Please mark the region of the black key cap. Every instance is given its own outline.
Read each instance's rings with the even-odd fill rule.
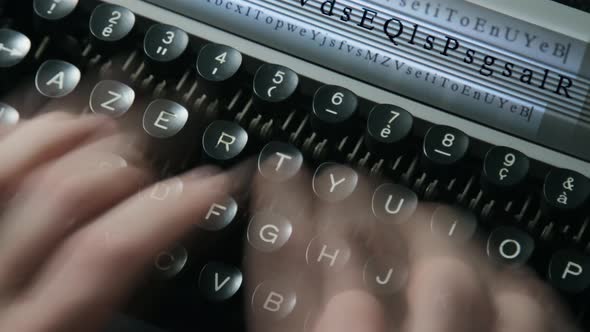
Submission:
[[[378,187],[375,191],[372,198],[372,210],[377,219],[388,224],[402,224],[409,220],[415,212],[418,205],[418,197],[414,192],[403,186],[395,184],[386,183]]]
[[[79,34],[83,35],[84,30],[72,25],[75,21],[76,12],[78,7],[78,0],[34,0],[33,4],[35,27],[36,33],[42,35],[55,34],[59,37],[63,36],[64,32],[74,35]]]
[[[0,69],[3,73],[7,69],[13,68],[22,62],[28,55],[31,49],[31,41],[27,36],[17,31],[9,29],[0,29]],[[7,79],[4,75],[2,79]]]
[[[189,37],[186,32],[178,28],[169,25],[161,24],[155,24],[149,28],[144,38],[144,51],[152,68],[162,75],[171,75],[178,74],[182,71],[176,70],[170,70],[171,68],[182,65],[185,60],[188,53],[189,43]]]
[[[281,114],[281,112],[288,113],[280,108],[288,104],[293,98],[296,93],[299,83],[299,77],[295,72],[288,68],[283,66],[272,64],[263,64],[256,72],[254,78],[253,85],[256,107],[263,111],[274,112],[275,115]]]
[[[272,181],[281,182],[288,180],[297,174],[303,165],[303,156],[297,148],[290,144],[281,142],[274,141],[265,145],[260,154],[258,160],[258,170],[263,177]]]
[[[431,221],[431,230],[435,236],[439,236],[443,238],[448,238],[449,240],[459,244],[467,242],[475,235],[477,228],[477,220],[475,216],[471,211],[458,207],[453,207],[444,205],[440,205],[433,213]]]
[[[459,164],[467,155],[470,143],[469,137],[459,130],[448,126],[436,125],[429,129],[424,139],[423,148],[423,160],[428,168],[436,172],[448,172]]]
[[[490,234],[487,244],[487,256],[494,260],[511,266],[518,267],[525,265],[531,257],[535,248],[535,244],[533,238],[528,234],[514,227],[499,227]]]
[[[543,189],[543,206],[548,213],[571,213],[578,212],[588,200],[590,193],[590,181],[581,174],[570,170],[562,169],[553,169],[546,176]]]
[[[0,92],[9,90],[14,88],[15,84],[23,77],[27,77],[27,74],[35,68],[31,63],[32,56],[31,51],[32,44],[30,39],[22,33],[14,30],[1,28],[0,31]]]
[[[413,118],[411,114],[402,108],[393,105],[381,104],[373,107],[369,114],[367,121],[367,129],[365,137],[365,141],[370,150],[380,155],[390,155],[397,152],[402,152],[407,148],[407,144],[404,144],[411,133],[413,126]]]
[[[554,287],[566,292],[575,293],[582,293],[590,287],[590,258],[576,251],[567,249],[556,252],[552,257],[549,266],[549,278]]]
[[[316,170],[313,177],[312,184],[313,190],[318,197],[323,200],[329,202],[337,202],[345,199],[352,195],[356,188],[358,183],[358,174],[350,167],[340,164],[329,162],[327,162],[320,165]]]
[[[93,41],[94,46],[102,53],[111,54],[122,49],[131,35],[135,25],[136,18],[133,12],[126,8],[119,6],[105,3],[100,5],[93,10],[89,22],[89,28]]]
[[[154,257],[153,267],[156,277],[160,279],[171,279],[175,277],[182,272],[185,267],[188,260],[188,254],[185,248],[181,245],[177,245],[170,249],[160,252]]]
[[[487,152],[485,158],[481,178],[482,186],[485,191],[492,194],[497,194],[501,193],[505,197],[506,194],[512,196],[522,190],[521,186],[528,176],[530,165],[530,161],[528,157],[520,152],[507,147],[494,147]]]
[[[39,67],[35,79],[36,88],[43,96],[51,98],[60,98],[68,95],[75,90],[79,83],[81,78],[81,72],[77,67],[70,63],[59,60],[48,60]]]
[[[115,117],[120,117],[127,113],[133,104],[135,99],[135,93],[133,89],[126,85],[117,81],[105,80],[98,83],[91,92],[89,105],[91,110],[95,113]]]
[[[46,21],[55,22],[61,20],[65,18],[74,12],[78,4],[78,0],[33,0],[33,6],[36,16]]]
[[[246,147],[248,140],[248,133],[236,123],[222,120],[217,120],[210,124],[206,129],[203,135],[202,143],[204,151],[208,157],[216,161],[226,162],[236,158]]]
[[[352,119],[358,108],[358,98],[354,93],[347,89],[338,86],[330,85],[326,85],[319,88],[314,95],[312,107],[312,125],[316,131],[323,135],[327,134],[341,136],[348,135],[347,131],[354,123]]]
[[[233,198],[228,196],[221,200],[212,204],[209,209],[206,215],[204,220],[198,224],[199,227],[210,231],[218,231],[223,229],[227,227],[235,218],[237,214],[238,208],[238,204]]]
[[[169,138],[174,136],[180,132],[184,127],[188,120],[188,111],[181,105],[171,101],[162,99],[158,99],[149,104],[143,116],[143,129],[151,136],[157,138]]]
[[[3,126],[7,126],[14,125],[18,123],[20,119],[20,115],[18,111],[11,106],[7,104],[0,102],[0,127]]]
[[[293,227],[288,219],[282,216],[266,211],[262,212],[259,212],[253,215],[248,225],[247,236],[248,242],[255,248],[263,252],[273,252],[282,248],[290,238],[293,231]]]
[[[207,299],[215,302],[227,300],[234,296],[238,291],[242,285],[242,274],[240,270],[234,266],[218,262],[210,262],[203,267],[200,273],[198,281],[198,288],[201,294]]]
[[[226,91],[233,89],[236,83],[236,78],[242,64],[242,56],[240,52],[228,46],[217,44],[206,44],[200,51],[197,59],[196,68],[199,75],[207,81],[205,89],[208,94],[219,94],[220,90]]]

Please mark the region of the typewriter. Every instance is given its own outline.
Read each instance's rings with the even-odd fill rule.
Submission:
[[[83,114],[92,112],[112,116],[136,127],[155,147],[148,157],[165,178],[207,161],[224,167],[246,157],[280,155],[280,161],[298,159],[316,170],[331,162],[361,170],[368,176],[380,177],[404,189],[396,200],[442,202],[451,206],[435,228],[453,240],[457,223],[472,225],[458,237],[467,242],[477,234],[488,242],[487,255],[508,265],[528,266],[567,302],[579,326],[590,331],[590,129],[590,6],[584,1],[335,0],[301,0],[26,0],[0,2],[0,122],[11,123],[34,116],[44,104],[56,103]],[[259,248],[269,244],[247,238],[250,217],[243,207],[231,198],[212,207],[207,217],[214,219],[203,232],[215,243],[207,255],[192,255],[194,244],[182,242],[154,258],[153,272],[108,331],[191,331],[207,328],[222,331],[246,331],[245,312],[257,303],[245,289],[242,268],[244,244]],[[401,204],[380,213],[398,214]]]

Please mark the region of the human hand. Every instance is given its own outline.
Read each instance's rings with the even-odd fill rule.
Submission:
[[[476,241],[463,242],[472,232],[459,223],[452,231],[444,224],[438,233],[432,215],[452,212],[455,208],[433,203],[412,203],[411,195],[393,184],[383,187],[346,167],[332,166],[313,176],[305,169],[285,182],[275,182],[259,175],[254,182],[252,210],[258,212],[250,223],[248,234],[246,273],[250,311],[249,328],[253,331],[296,331],[319,332],[344,331],[463,332],[473,331],[510,332],[577,331],[554,293],[527,267],[510,267],[490,260],[485,253],[485,245]],[[397,210],[400,197],[405,197],[406,201],[398,215],[383,214],[389,193],[395,197],[389,204],[390,210]],[[372,196],[377,187],[390,190],[388,195]],[[278,159],[270,158],[266,169],[275,169]]]
[[[154,176],[142,160],[140,151],[128,144],[129,136],[110,119],[91,116],[78,117],[62,113],[49,113],[21,123],[14,127],[0,127],[0,197],[0,331],[40,332],[45,331],[97,331],[130,291],[156,254],[171,244],[203,217],[212,202],[232,188],[228,175],[210,167],[203,167],[175,178],[152,184]]]

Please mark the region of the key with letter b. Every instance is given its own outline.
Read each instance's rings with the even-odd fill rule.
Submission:
[[[369,114],[367,121],[367,129],[365,135],[365,142],[371,151],[383,156],[390,156],[404,151],[409,146],[405,143],[410,135],[413,127],[413,118],[411,114],[402,108],[392,105],[381,104],[373,107]]]

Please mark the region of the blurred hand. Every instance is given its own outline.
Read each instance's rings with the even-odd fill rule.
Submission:
[[[157,252],[165,249],[203,217],[210,205],[229,188],[228,176],[210,167],[200,168],[182,176],[147,186],[152,180],[152,174],[142,163],[140,153],[128,143],[129,137],[109,119],[94,117],[77,117],[63,113],[50,113],[12,127],[0,127],[0,214],[0,331],[40,332],[45,331],[97,331],[133,287]]]
[[[488,332],[524,332],[575,331],[551,290],[525,268],[516,269],[492,263],[478,243],[468,245],[456,240],[462,236],[449,237],[447,233],[437,234],[430,229],[433,211],[447,207],[431,203],[417,203],[414,213],[394,220],[377,220],[372,209],[373,194],[378,185],[342,166],[331,166],[313,176],[304,170],[285,182],[274,182],[260,175],[254,182],[252,211],[256,213],[248,231],[246,280],[250,280],[248,293],[252,298],[249,326],[251,331],[366,332],[398,331],[405,332]],[[273,167],[277,165],[278,158],[266,160]],[[407,200],[404,208],[413,209],[411,202]],[[390,208],[395,209],[398,204],[390,201]],[[458,228],[453,231],[458,234],[465,231]],[[382,196],[378,204],[387,202]]]
[[[317,196],[340,180],[328,171],[317,175],[314,188],[311,174],[303,170],[286,182],[276,183],[260,176],[254,178],[250,194],[252,220],[249,226],[244,267],[249,309],[248,326],[251,331],[293,331],[322,332],[339,331],[466,332],[470,331],[517,332],[574,331],[553,294],[530,271],[504,268],[490,263],[478,245],[459,245],[432,234],[429,220],[437,205],[419,203],[411,217],[396,224],[379,222],[372,213],[371,200],[376,184],[360,176],[355,180],[353,193],[341,201],[329,203]],[[0,127],[0,212],[0,331],[98,331],[137,282],[158,252],[167,248],[201,220],[215,201],[236,190],[245,174],[223,173],[212,167],[202,167],[175,178],[155,183],[139,152],[128,143],[129,137],[109,119],[52,113],[20,124],[16,127]]]

